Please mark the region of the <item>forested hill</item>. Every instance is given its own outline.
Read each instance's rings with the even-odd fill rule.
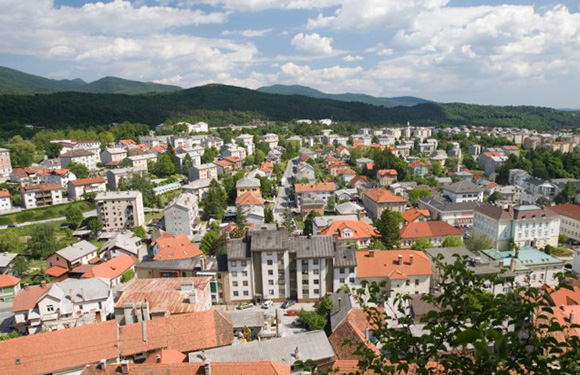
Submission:
[[[281,121],[300,119],[314,119],[331,118],[336,121],[348,121],[380,125],[412,123],[418,125],[430,125],[443,124],[456,125],[467,124],[497,126],[518,126],[539,128],[556,127],[578,127],[580,114],[539,107],[502,107],[456,104],[444,104],[428,103],[390,108],[354,102],[346,102],[295,95],[275,95],[237,87],[221,85],[207,85],[199,87],[167,93],[136,95],[74,93],[65,92],[45,95],[22,96],[0,95],[0,125],[13,127],[17,124],[30,124],[55,128],[61,127],[95,125],[127,121],[155,125],[172,118],[194,114],[203,111],[207,113],[212,111],[249,113],[256,118]]]

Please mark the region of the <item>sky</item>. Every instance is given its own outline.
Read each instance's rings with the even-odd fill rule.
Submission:
[[[130,0],[0,0],[0,65],[56,79],[81,78],[88,81],[110,76],[190,87],[211,83],[220,83],[252,88],[279,83],[305,85],[330,93],[354,92],[387,97],[410,95],[437,101],[506,105],[528,104],[564,108],[580,108],[580,1],[466,0]]]

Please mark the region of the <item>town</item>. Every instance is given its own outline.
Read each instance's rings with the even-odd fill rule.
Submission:
[[[407,123],[397,127],[363,127],[329,119],[303,119],[286,123],[259,121],[249,124],[216,127],[210,123],[179,120],[150,128],[143,124],[123,123],[97,128],[60,130],[38,129],[30,140],[15,135],[0,148],[0,292],[0,374],[148,374],[157,369],[165,374],[274,374],[353,373],[371,357],[395,359],[396,351],[381,340],[377,322],[391,320],[393,329],[411,325],[415,339],[431,327],[434,311],[444,316],[446,309],[433,306],[452,295],[450,278],[470,275],[461,291],[480,285],[487,295],[501,296],[530,287],[549,302],[547,314],[560,322],[559,342],[580,341],[580,283],[574,275],[580,274],[580,134],[569,129],[545,131],[468,125],[425,127]],[[479,349],[470,341],[468,351]]]

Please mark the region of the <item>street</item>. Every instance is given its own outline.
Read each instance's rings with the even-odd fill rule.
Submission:
[[[19,227],[32,225],[46,223],[66,220],[66,217],[56,217],[58,218],[54,218],[36,221],[15,224],[16,227]],[[83,217],[86,218],[94,216],[98,215],[97,214],[96,210],[92,210],[83,213]],[[6,229],[9,227],[6,225],[2,226],[0,226],[0,230]]]
[[[283,222],[283,215],[286,210],[292,208],[290,204],[289,198],[290,188],[293,182],[295,171],[298,160],[298,158],[295,158],[288,161],[287,167],[284,174],[281,183],[283,184],[278,189],[278,193],[275,202],[274,211],[274,218],[275,222]]]

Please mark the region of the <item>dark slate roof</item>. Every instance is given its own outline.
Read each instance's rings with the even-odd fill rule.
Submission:
[[[251,238],[251,251],[284,251],[288,249],[288,232],[284,229],[279,230],[260,230],[250,231],[249,234]]]
[[[480,213],[495,219],[500,219],[507,220],[511,219],[511,215],[505,210],[501,207],[489,204],[485,204],[475,210]]]
[[[227,260],[244,260],[250,258],[250,254],[248,244],[244,239],[231,239],[226,243],[227,255]]]
[[[319,236],[317,235],[308,237],[306,236],[294,237],[289,239],[289,251],[296,254],[296,259],[315,258],[332,258],[334,255],[334,236]]]
[[[340,242],[336,244],[334,263],[334,267],[356,267],[357,263],[356,262],[356,257],[355,250],[354,246],[346,242]]]
[[[432,198],[428,199],[420,199],[424,203],[433,207],[439,211],[444,212],[468,211],[472,211],[486,204],[479,202],[451,202],[445,199]]]
[[[333,304],[332,309],[330,315],[330,327],[332,332],[343,322],[352,308],[351,300],[349,294],[343,291],[332,294],[330,297]]]
[[[481,187],[468,180],[462,180],[457,182],[443,187],[443,190],[449,191],[456,194],[462,194],[479,193],[483,191]]]
[[[191,271],[197,269],[201,270],[202,264],[202,260],[198,257],[194,257],[196,258],[178,259],[163,260],[153,261],[144,261],[136,264],[135,269],[166,269],[170,270]]]

